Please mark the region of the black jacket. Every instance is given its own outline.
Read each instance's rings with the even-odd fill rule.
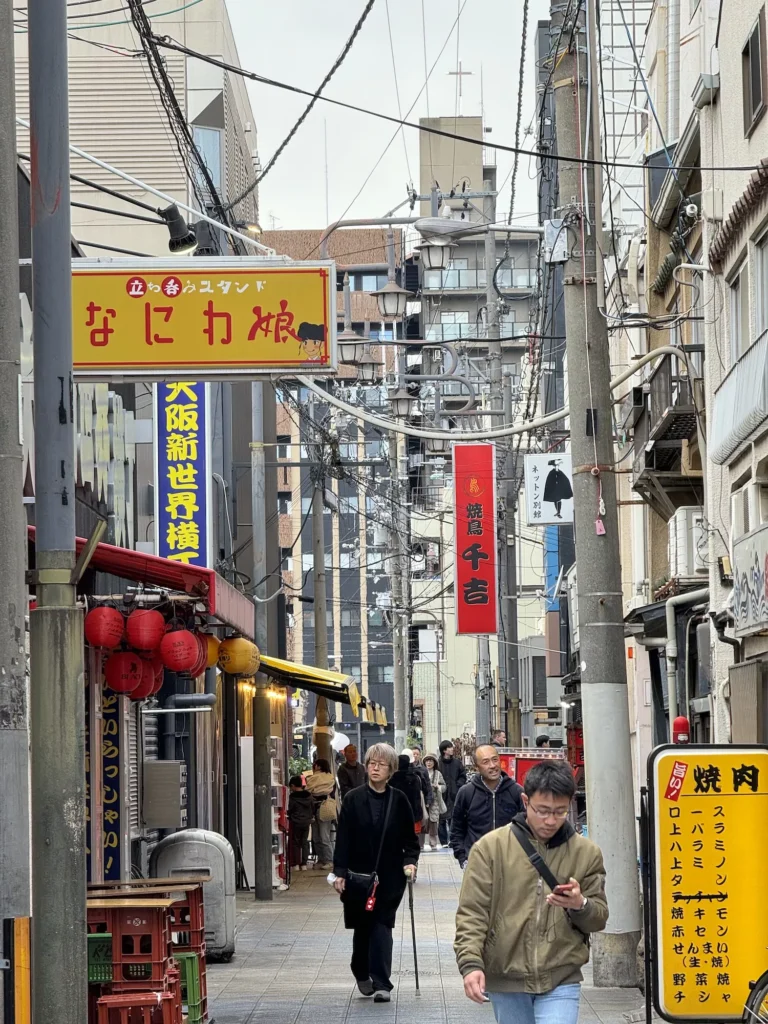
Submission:
[[[296,827],[309,827],[313,820],[314,814],[314,801],[310,793],[306,790],[291,792],[289,796],[288,809],[288,817],[290,824]]]
[[[422,796],[423,790],[420,776],[406,757],[401,755],[399,762],[400,766],[393,776],[390,782],[391,787],[403,793],[407,798],[411,808],[414,823],[421,821],[423,817],[422,806]]]
[[[454,757],[447,761],[441,756],[438,760],[438,769],[441,773],[446,783],[445,801],[447,808],[447,815],[451,817],[456,798],[459,790],[467,781],[466,769],[458,758]]]
[[[374,910],[367,913],[362,906],[346,904],[343,894],[345,928],[354,928],[368,920],[374,919],[394,928],[396,914],[406,886],[405,866],[417,864],[420,851],[412,814],[408,801],[402,793],[390,787],[386,789],[387,798],[393,800],[378,868],[379,882]],[[349,871],[369,873],[374,870],[387,805],[380,809],[378,827],[374,828],[371,804],[377,797],[367,784],[351,791],[343,802],[337,828],[334,858],[334,874],[345,879]]]
[[[429,772],[423,764],[414,764],[413,769],[420,779],[426,808],[428,809],[431,804],[433,799],[433,795]]]
[[[364,766],[359,761],[352,767],[346,761],[339,766],[337,773],[337,778],[340,790],[342,800],[352,790],[364,784],[366,780],[366,771]]]
[[[496,788],[493,792],[486,785],[478,773],[459,791],[454,808],[451,828],[450,841],[455,857],[463,865],[468,858],[471,847],[485,834],[510,823],[523,810],[522,795],[524,788],[503,774]]]

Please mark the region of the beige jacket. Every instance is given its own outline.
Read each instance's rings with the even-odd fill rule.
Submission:
[[[485,971],[487,991],[545,993],[560,985],[582,981],[581,968],[589,959],[588,934],[604,929],[608,918],[603,857],[597,845],[577,834],[567,822],[548,845],[536,841],[528,831],[529,838],[560,883],[575,877],[588,901],[583,911],[568,913],[545,902],[550,890],[530,862],[508,825],[483,836],[472,848],[462,884],[456,920],[455,954],[463,977],[475,970]],[[524,815],[517,815],[516,822],[524,821]]]

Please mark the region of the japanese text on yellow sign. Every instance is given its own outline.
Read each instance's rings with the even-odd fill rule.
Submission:
[[[655,932],[658,1011],[671,1020],[721,1021],[741,1018],[751,985],[768,967],[768,903],[763,882],[766,844],[768,837],[768,750],[762,748],[710,747],[661,749],[651,757],[650,779],[653,792],[652,840],[654,848]]]
[[[333,265],[293,264],[265,266],[244,258],[236,262],[221,260],[215,264],[191,259],[170,269],[152,261],[118,269],[118,260],[104,268],[73,269],[73,339],[75,372],[97,375],[157,376],[184,369],[197,378],[290,368],[309,372],[332,369],[336,313]]]
[[[209,565],[209,494],[207,400],[208,383],[183,381],[155,385],[156,393],[156,515],[157,553],[162,557],[187,564]]]

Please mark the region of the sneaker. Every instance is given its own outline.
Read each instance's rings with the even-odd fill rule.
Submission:
[[[333,864],[329,862],[325,863],[321,863],[317,865],[320,870],[331,872],[333,868]]]
[[[391,1000],[391,993],[386,990],[379,990],[374,993],[374,1002],[381,1003],[389,1003]]]
[[[421,852],[424,853],[431,852],[433,848],[427,845],[426,845],[422,848]]]
[[[299,869],[300,871],[304,872],[308,871],[308,865],[304,864],[305,865],[301,865]]]
[[[373,982],[369,979],[357,982],[358,989],[363,996],[368,997],[372,996],[374,993],[374,989]]]

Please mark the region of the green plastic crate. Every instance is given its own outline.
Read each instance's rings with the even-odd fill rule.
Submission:
[[[95,933],[87,935],[88,947],[88,984],[104,984],[112,982],[113,978],[112,955],[112,933]]]
[[[193,952],[181,952],[174,954],[174,958],[180,966],[182,998],[191,1006],[200,1004],[201,1000],[199,962],[198,955]],[[192,1024],[192,1016],[189,1023]]]
[[[199,1002],[188,1004],[187,1017],[187,1024],[202,1024],[206,1019],[206,999]]]

